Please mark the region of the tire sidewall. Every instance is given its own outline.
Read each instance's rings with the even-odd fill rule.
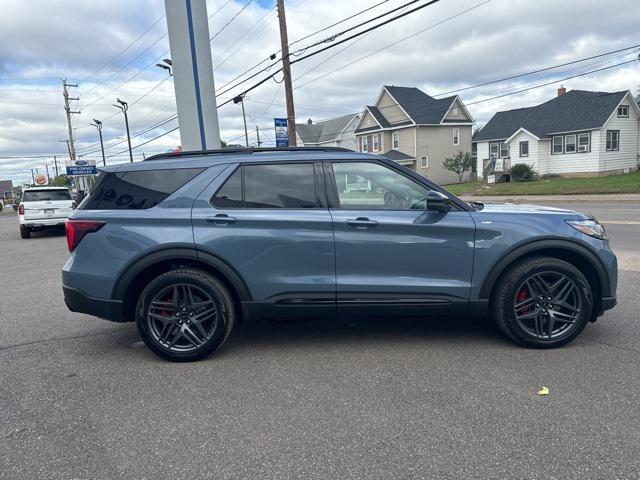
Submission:
[[[541,348],[551,348],[563,345],[573,340],[582,332],[589,320],[593,305],[593,299],[590,285],[582,273],[576,268],[564,261],[549,258],[541,262],[532,268],[513,276],[505,287],[505,302],[503,306],[508,328],[517,341],[525,345]],[[572,328],[558,337],[544,339],[533,337],[521,327],[515,317],[513,309],[513,303],[517,291],[526,279],[535,273],[551,272],[560,273],[571,279],[577,286],[582,302],[582,306],[579,317]]]
[[[232,324],[233,306],[229,301],[229,296],[213,278],[203,272],[187,271],[173,271],[161,275],[149,283],[140,296],[136,308],[136,321],[140,335],[147,346],[155,353],[163,358],[173,361],[184,362],[198,360],[207,356],[219,347],[225,340]],[[169,286],[177,283],[187,283],[202,289],[211,296],[218,310],[219,320],[210,338],[198,349],[186,352],[179,352],[173,351],[157,342],[150,331],[146,314],[150,303],[157,293]]]

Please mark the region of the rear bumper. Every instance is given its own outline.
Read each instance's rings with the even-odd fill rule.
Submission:
[[[80,290],[70,287],[63,286],[64,297],[67,307],[73,312],[88,314],[104,319],[116,322],[122,322],[126,321],[123,314],[123,302],[120,300],[112,300],[90,297]]]
[[[43,228],[64,227],[66,219],[66,217],[59,218],[35,219],[23,219],[25,220],[19,223],[22,227],[33,228]]]

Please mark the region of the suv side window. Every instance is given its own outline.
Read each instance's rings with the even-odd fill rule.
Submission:
[[[429,189],[400,174],[381,164],[369,162],[332,162],[340,209],[361,210],[425,210]]]
[[[183,169],[149,170],[114,172],[102,172],[99,177],[90,195],[80,204],[79,209],[91,210],[148,209],[160,203],[180,188],[205,170],[202,168],[187,168]]]
[[[213,197],[211,202],[215,207],[224,208],[250,208],[254,209],[263,208],[276,209],[283,208],[288,209],[317,208],[316,191],[313,162],[303,163],[265,164],[243,165],[232,174]]]

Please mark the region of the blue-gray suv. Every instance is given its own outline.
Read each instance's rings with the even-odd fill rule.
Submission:
[[[146,345],[158,355],[177,362],[202,358],[221,346],[237,322],[260,319],[386,317],[464,315],[491,315],[504,333],[523,346],[546,348],[563,345],[575,338],[591,321],[616,304],[617,263],[602,226],[591,216],[568,210],[537,206],[468,204],[411,170],[378,156],[337,149],[306,148],[302,149],[245,149],[158,155],[141,162],[103,168],[91,195],[85,199],[66,224],[70,256],[62,272],[64,297],[69,309],[115,321],[135,321]]]

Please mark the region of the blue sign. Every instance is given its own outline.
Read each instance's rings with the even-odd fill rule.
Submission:
[[[275,132],[276,143],[276,147],[289,147],[288,125],[287,118],[274,118]]]
[[[76,176],[97,175],[97,169],[96,165],[77,165],[73,166],[67,165],[66,168],[67,175],[72,176]]]

